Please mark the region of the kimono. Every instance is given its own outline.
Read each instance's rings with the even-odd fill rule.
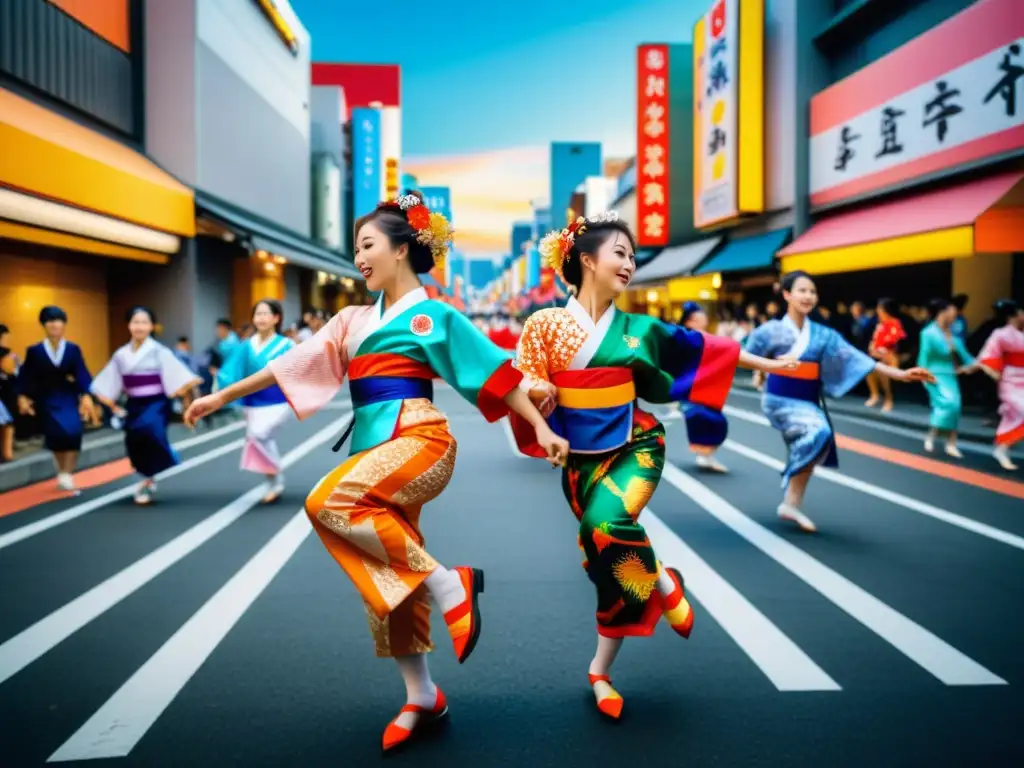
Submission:
[[[665,428],[654,416],[638,408],[637,397],[657,405],[684,400],[719,412],[725,403],[741,350],[737,342],[672,325],[649,316],[621,312],[612,305],[596,324],[575,297],[565,307],[540,310],[527,320],[520,338],[515,365],[524,375],[523,389],[548,381],[557,388],[556,407],[547,420],[554,432],[567,439],[571,450],[562,475],[562,491],[579,524],[577,543],[583,554],[583,567],[597,590],[597,631],[606,637],[649,636],[662,613],[664,601],[657,587],[660,566],[648,537],[637,519],[658,486],[665,461]],[[513,414],[510,419],[519,449],[526,455],[542,457],[532,428]],[[698,438],[712,450],[725,435],[698,431],[690,439]]]
[[[93,380],[87,368],[80,347],[62,339],[55,350],[46,340],[28,348],[25,361],[19,372],[15,387],[16,393],[27,397],[33,401],[43,434],[46,449],[54,452],[81,451],[83,427],[79,409],[79,398],[88,393]]]
[[[1024,439],[1024,331],[1007,324],[993,331],[987,340],[979,356],[982,363],[1002,373],[997,387],[1001,403],[999,411],[1001,419],[997,429],[995,441],[997,445],[1012,445]]]
[[[126,451],[132,467],[147,479],[179,463],[179,457],[169,441],[167,431],[172,409],[170,399],[189,386],[200,382],[199,377],[185,366],[170,349],[148,337],[135,351],[130,343],[118,349],[104,368],[93,381],[91,390],[94,394],[115,402],[124,394],[128,397],[125,407],[127,414],[124,426]]]
[[[430,299],[423,288],[409,292],[384,312],[381,296],[373,306],[347,306],[314,336],[271,362],[269,368],[298,418],[303,420],[330,402],[348,376],[354,415],[349,458],[322,479],[306,499],[306,513],[327,550],[353,582],[364,601],[377,656],[389,658],[432,651],[429,620],[430,606],[424,581],[439,564],[426,550],[419,523],[422,506],[443,492],[453,474],[457,446],[444,415],[433,405],[433,378],[443,379],[493,423],[509,412],[503,400],[523,378],[512,368],[510,355],[497,348],[458,311],[444,303]]]
[[[930,425],[934,430],[951,431],[958,429],[962,406],[961,395],[956,370],[959,366],[973,364],[975,359],[967,350],[962,339],[954,333],[948,340],[943,330],[934,322],[930,322],[921,332],[917,365],[928,369],[935,376],[936,382],[924,384],[928,394],[931,408]]]
[[[836,398],[843,396],[875,369],[876,361],[849,343],[837,331],[806,318],[802,329],[798,329],[788,314],[780,320],[771,320],[756,329],[747,339],[746,350],[752,354],[775,359],[786,356],[796,358],[800,363],[798,369],[771,373],[767,376],[762,401],[762,410],[774,428],[781,433],[788,449],[788,459],[783,471],[782,488],[787,487],[791,477],[816,464],[832,467],[839,466],[833,430],[824,407],[823,395]]]
[[[276,475],[280,471],[281,457],[274,435],[278,429],[292,413],[281,387],[275,385],[241,399],[247,424],[246,441],[242,454],[241,469],[267,475]],[[222,389],[262,370],[273,360],[285,354],[296,345],[292,341],[276,333],[264,343],[255,335],[245,342],[237,346],[218,373],[217,380],[218,387]]]
[[[898,365],[897,348],[899,343],[908,337],[900,320],[895,318],[877,324],[870,343],[880,355],[882,360],[888,365]]]

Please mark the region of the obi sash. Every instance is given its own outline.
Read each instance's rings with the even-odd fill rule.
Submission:
[[[800,362],[798,367],[793,370],[777,371],[768,375],[764,392],[777,396],[801,400],[817,404],[821,398],[820,366],[816,363],[810,362]]]
[[[156,396],[165,394],[160,371],[141,373],[125,373],[122,378],[125,394],[130,398],[139,398]]]
[[[636,393],[631,369],[623,367],[606,367],[566,371],[552,375],[551,381],[557,388],[556,408],[548,419],[553,432],[568,440],[572,453],[591,454],[605,453],[621,447],[630,441]]]
[[[1013,351],[1005,354],[1003,358],[1003,363],[1005,367],[1013,367],[1024,368],[1024,352]]]

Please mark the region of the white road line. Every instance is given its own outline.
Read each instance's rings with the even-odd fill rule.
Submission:
[[[1006,682],[965,655],[801,550],[755,522],[705,486],[671,464],[666,464],[663,477],[712,515],[894,647],[946,685],[1005,685]]]
[[[835,470],[822,467],[817,467],[814,476],[891,503],[909,510],[1016,548],[1024,551],[1024,537],[1019,536],[916,499],[843,474]],[[785,464],[767,455],[731,440],[727,440],[723,445],[726,449],[781,472]]]
[[[170,541],[0,645],[0,684],[6,681],[90,622],[122,601],[221,532],[259,502],[266,489],[256,487]],[[316,433],[283,458],[281,467],[286,468],[301,460],[314,449],[334,438],[339,428],[338,421]]]
[[[694,551],[648,508],[642,514],[641,521],[660,559],[667,564],[677,566],[684,576],[687,592],[692,592],[701,605],[730,636],[779,691],[836,691],[842,688],[788,637]]]
[[[127,756],[229,632],[294,554],[311,531],[305,512],[300,511],[187,622],[49,758],[48,763]]]
[[[50,515],[33,523],[22,526],[0,536],[0,550],[77,518],[119,500],[133,496],[136,483],[110,492],[91,500],[71,507],[61,512]],[[239,439],[189,459],[157,475],[156,479],[163,480],[209,462],[241,447],[245,441]]]

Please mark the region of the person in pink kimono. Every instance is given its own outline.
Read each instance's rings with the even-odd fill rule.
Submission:
[[[1014,300],[1002,300],[994,305],[997,321],[1002,323],[988,338],[978,358],[982,364],[1000,372],[998,390],[1001,403],[999,411],[1001,420],[998,426],[995,441],[994,457],[1001,466],[1008,471],[1018,469],[1009,456],[1010,448],[1024,438],[1024,310]]]

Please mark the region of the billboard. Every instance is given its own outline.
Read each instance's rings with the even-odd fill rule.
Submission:
[[[696,23],[693,34],[694,76],[694,219],[697,227],[705,227],[737,218],[742,214],[764,212],[764,102],[763,91],[764,27],[764,0],[716,0],[710,11]]]
[[[669,117],[668,44],[638,45],[637,54],[637,236],[638,245],[645,247],[667,245],[669,233],[669,188],[668,179],[669,157]]]
[[[383,199],[396,199],[401,191],[401,174],[400,169],[401,147],[401,111],[399,107],[382,107],[380,111],[381,129],[381,150],[385,171],[381,193]]]
[[[352,110],[353,211],[356,218],[370,213],[381,199],[380,195],[382,182],[380,134],[380,111],[370,108],[357,108]]]

